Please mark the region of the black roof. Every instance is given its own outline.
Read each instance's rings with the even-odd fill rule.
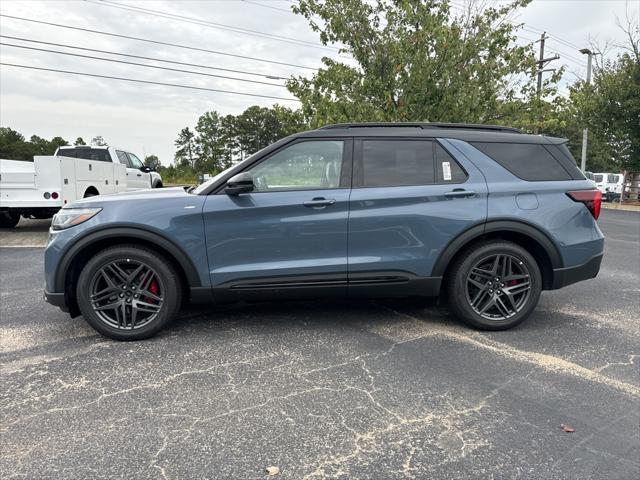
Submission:
[[[455,129],[497,131],[515,133],[524,133],[520,130],[515,128],[495,125],[469,124],[430,122],[368,122],[364,123],[343,123],[327,125],[320,128],[320,130],[335,129],[375,128],[410,128],[433,129]]]
[[[327,125],[315,130],[304,132],[294,135],[294,137],[349,137],[353,136],[372,137],[413,137],[450,138],[473,142],[529,143],[555,144],[567,142],[565,139],[527,134],[515,128],[491,125],[444,123],[424,123],[418,122],[396,123],[383,123],[346,123]]]

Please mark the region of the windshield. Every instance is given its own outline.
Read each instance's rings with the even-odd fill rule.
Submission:
[[[601,174],[595,174],[594,177],[594,181],[598,183],[601,183],[603,180],[603,175]]]

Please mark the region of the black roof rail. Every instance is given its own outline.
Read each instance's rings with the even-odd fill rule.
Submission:
[[[366,123],[342,123],[323,126],[319,130],[343,129],[358,128],[383,128],[387,127],[400,128],[442,129],[483,130],[522,134],[523,132],[517,128],[491,125],[455,123],[423,122],[372,122]]]

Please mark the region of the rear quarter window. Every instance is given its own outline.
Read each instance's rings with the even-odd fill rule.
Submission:
[[[503,143],[491,142],[472,142],[473,146],[494,160],[517,177],[527,181],[548,181],[573,180],[573,177],[556,157],[542,144]],[[585,177],[580,174],[581,179]],[[556,155],[561,155],[558,151]]]

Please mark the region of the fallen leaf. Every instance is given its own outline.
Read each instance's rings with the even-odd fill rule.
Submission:
[[[571,433],[575,432],[575,429],[568,425],[564,424],[560,424],[560,426],[564,432]]]
[[[279,467],[275,466],[270,466],[266,468],[266,471],[269,476],[274,476],[279,474],[280,472],[280,471]]]

